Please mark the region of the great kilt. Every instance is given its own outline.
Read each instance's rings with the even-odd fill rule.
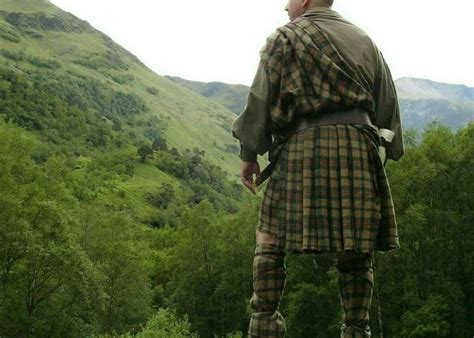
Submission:
[[[233,124],[232,134],[240,140],[241,149],[240,158],[247,162],[257,162],[257,154],[264,155],[267,151],[273,168],[264,193],[257,230],[277,234],[276,238],[258,232],[253,271],[254,293],[250,301],[253,312],[250,319],[248,337],[283,337],[286,330],[284,318],[279,311],[279,304],[283,293],[286,273],[284,258],[287,252],[337,252],[341,302],[344,312],[341,338],[367,338],[371,336],[368,322],[373,283],[373,275],[369,257],[374,250],[391,250],[399,247],[396,222],[391,195],[384,168],[377,152],[379,140],[375,130],[368,126],[356,125],[335,125],[309,128],[286,139],[285,130],[302,116],[317,116],[320,112],[335,113],[357,107],[368,112],[374,126],[393,131],[396,137],[387,145],[387,158],[398,161],[404,152],[398,99],[392,77],[382,54],[366,33],[329,8],[315,6],[271,35],[261,52],[261,60],[249,93],[246,108]]]
[[[352,251],[369,253],[375,250],[382,251],[399,248],[399,242],[395,214],[389,185],[383,165],[377,152],[376,131],[369,126],[341,124],[308,128],[291,135],[283,147],[276,166],[270,177],[263,196],[257,230],[278,234],[279,244],[286,252],[323,252]]]

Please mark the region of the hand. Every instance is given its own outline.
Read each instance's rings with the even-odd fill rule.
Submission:
[[[253,175],[259,176],[260,174],[260,170],[259,163],[257,162],[250,162],[242,161],[241,164],[241,180],[245,187],[249,189],[255,196],[256,192],[256,189],[254,185],[254,180]]]

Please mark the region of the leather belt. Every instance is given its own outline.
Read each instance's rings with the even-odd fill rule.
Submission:
[[[333,112],[330,113],[326,112],[319,113],[314,116],[304,116],[300,118],[293,124],[283,131],[283,135],[287,137],[294,133],[311,127],[328,125],[339,124],[355,124],[372,125],[370,118],[369,113],[359,108],[355,108],[350,110]]]

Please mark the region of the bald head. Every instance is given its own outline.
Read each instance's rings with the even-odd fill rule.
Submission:
[[[289,15],[290,21],[292,21],[307,11],[308,9],[318,7],[326,7],[330,8],[335,0],[288,0],[288,3],[285,9],[287,10]]]

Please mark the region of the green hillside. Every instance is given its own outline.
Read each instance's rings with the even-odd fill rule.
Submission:
[[[213,82],[207,83],[187,80],[179,77],[168,76],[166,77],[181,85],[204,96],[212,99],[238,115],[244,110],[249,88],[244,85],[233,85],[220,82]]]
[[[69,156],[78,163],[71,165],[78,167],[107,154],[114,158],[133,158],[135,170],[130,180],[116,181],[114,191],[122,191],[134,213],[141,220],[155,218],[156,211],[147,201],[147,194],[158,191],[162,184],[169,183],[175,187],[183,201],[194,198],[211,198],[215,204],[233,209],[229,193],[224,186],[237,188],[239,170],[238,143],[231,135],[230,128],[235,115],[220,105],[182,87],[170,80],[151,71],[133,55],[84,21],[44,0],[2,1],[0,6],[0,114],[31,132],[43,143],[38,157],[41,162],[56,154]],[[123,198],[109,191],[100,196],[108,203],[123,203]],[[138,149],[147,149],[153,147],[154,153],[145,161],[138,161]],[[171,169],[182,164],[184,171]],[[206,185],[215,181],[211,188]]]
[[[230,173],[235,173],[238,162],[235,140],[230,137],[230,126],[234,115],[220,106],[188,91],[184,90],[173,82],[150,71],[137,59],[102,33],[95,30],[87,23],[45,1],[37,0],[6,1],[2,0],[0,6],[1,63],[8,68],[20,72],[32,71],[45,73],[62,80],[66,78],[72,81],[77,78],[94,81],[96,85],[113,93],[119,93],[126,99],[138,102],[144,107],[141,111],[131,112],[126,115],[107,111],[107,106],[94,101],[96,113],[110,119],[120,119],[126,132],[134,131],[137,135],[136,144],[145,140],[145,128],[138,124],[148,124],[152,128],[163,128],[160,124],[153,122],[158,119],[167,121],[167,128],[163,131],[169,147],[175,147],[180,151],[196,147],[205,150],[210,160]]]
[[[189,336],[184,311],[174,304],[187,304],[178,298],[182,277],[189,274],[200,279],[202,248],[207,249],[208,236],[223,243],[236,228],[252,235],[256,214],[245,223],[236,220],[248,214],[250,208],[246,206],[245,215],[240,212],[243,189],[238,177],[240,166],[238,142],[231,137],[231,124],[236,115],[220,105],[152,72],[133,55],[84,21],[43,0],[0,0],[0,206],[0,337],[92,337],[101,334],[117,335],[137,332],[149,321],[155,336]],[[219,245],[219,252],[226,251],[230,257],[245,256],[238,267],[247,266],[252,250],[252,237],[248,236],[246,251],[231,241]],[[224,286],[243,294],[251,287],[250,270],[243,282],[232,276],[232,283]],[[239,306],[230,316],[239,316],[234,325],[218,328],[223,334],[243,326],[242,312]],[[212,283],[220,283],[222,273],[228,264],[222,260],[212,271]],[[184,288],[200,296],[200,282],[192,282]],[[175,275],[188,262],[198,270],[185,270]],[[194,321],[192,331],[196,332],[206,326]],[[186,237],[193,220],[196,226],[190,238]],[[179,249],[177,245],[183,238],[190,242]],[[258,197],[252,200],[253,209]],[[203,210],[206,216],[197,217]]]

